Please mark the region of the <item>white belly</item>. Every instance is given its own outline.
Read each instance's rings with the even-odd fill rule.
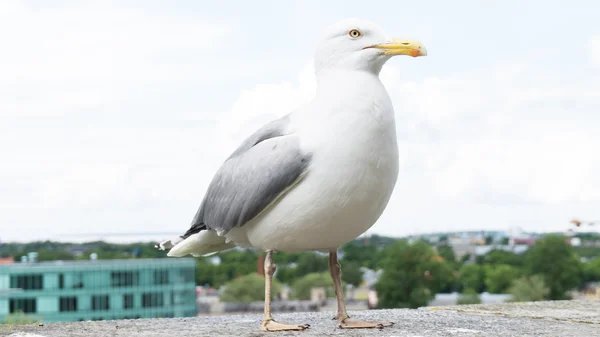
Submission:
[[[351,170],[340,169],[340,173],[323,171],[316,168],[307,175],[304,181],[295,188],[261,218],[246,225],[246,232],[249,243],[253,246],[264,250],[271,249],[281,251],[332,250],[354,239],[367,230],[376,222],[385,208],[391,195],[397,174],[392,169],[380,170],[355,167]],[[335,174],[342,174],[345,180],[339,181]]]
[[[233,237],[247,236],[247,244],[265,250],[270,249],[279,251],[332,250],[356,238],[370,228],[378,219],[386,207],[392,193],[398,174],[398,153],[396,141],[395,126],[392,124],[388,132],[375,134],[369,140],[354,136],[352,140],[341,141],[329,148],[323,147],[314,154],[309,172],[299,184],[292,189],[271,208],[259,217],[240,228],[240,233],[231,233]]]

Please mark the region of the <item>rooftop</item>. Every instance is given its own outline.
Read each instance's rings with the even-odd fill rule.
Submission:
[[[0,257],[0,265],[5,265],[14,263],[14,259],[12,257],[8,257],[4,258]]]
[[[393,327],[382,330],[336,330],[332,312],[320,312],[277,314],[274,316],[282,321],[311,324],[311,328],[307,331],[283,333],[263,333],[258,329],[262,315],[254,314],[219,316],[204,316],[192,318],[126,320],[43,324],[45,325],[0,326],[0,335],[27,336],[26,333],[42,336],[159,336],[169,337],[176,336],[347,336],[480,336],[490,337],[499,336],[600,336],[600,301],[586,300],[566,301],[454,306],[421,308],[417,310],[404,309],[349,312],[356,319],[390,320],[396,323]]]
[[[19,271],[23,270],[28,271],[44,272],[47,271],[56,271],[56,268],[87,268],[96,269],[100,267],[109,269],[114,268],[148,266],[166,265],[167,266],[177,266],[195,264],[195,260],[192,258],[167,258],[145,259],[142,258],[138,259],[125,259],[103,260],[92,260],[56,261],[30,262],[21,262],[0,266],[0,271],[4,270]]]

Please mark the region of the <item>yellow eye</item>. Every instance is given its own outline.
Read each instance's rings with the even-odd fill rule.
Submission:
[[[349,31],[348,35],[352,38],[358,38],[362,35],[360,31],[356,29],[353,29]]]

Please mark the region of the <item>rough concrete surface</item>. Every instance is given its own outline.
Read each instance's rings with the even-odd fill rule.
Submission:
[[[372,329],[342,330],[337,328],[331,312],[289,313],[275,315],[276,319],[286,322],[307,323],[311,325],[310,329],[299,332],[260,332],[259,327],[262,315],[251,314],[220,316],[203,316],[192,318],[150,319],[61,323],[51,323],[42,325],[0,326],[0,336],[45,336],[49,337],[86,336],[266,336],[274,335],[285,336],[424,336],[483,336],[487,337],[498,336],[556,336],[600,336],[600,301],[583,300],[585,301],[568,301],[437,307],[422,308],[417,310],[402,309],[392,310],[377,310],[350,312],[352,318],[370,320],[389,320],[395,322],[394,326],[382,330]]]

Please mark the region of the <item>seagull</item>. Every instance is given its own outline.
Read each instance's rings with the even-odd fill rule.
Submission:
[[[337,319],[339,328],[381,328],[394,324],[390,322],[368,322],[350,318],[345,307],[337,251],[340,246],[356,238],[373,226],[385,209],[394,189],[399,172],[399,158],[393,104],[378,75],[385,63],[395,55],[423,56],[427,54],[425,47],[417,40],[390,38],[377,24],[357,19],[346,19],[327,27],[316,47],[314,61],[317,89],[312,101],[279,118],[267,123],[252,134],[226,159],[214,176],[188,229],[182,236],[156,244],[157,249],[168,250],[168,256],[205,256],[235,247],[254,248],[265,251],[265,305],[261,331],[305,330],[309,325],[284,323],[274,320],[270,311],[272,278],[276,268],[272,254],[277,251],[286,252],[318,251],[329,253],[329,267],[337,300]]]

